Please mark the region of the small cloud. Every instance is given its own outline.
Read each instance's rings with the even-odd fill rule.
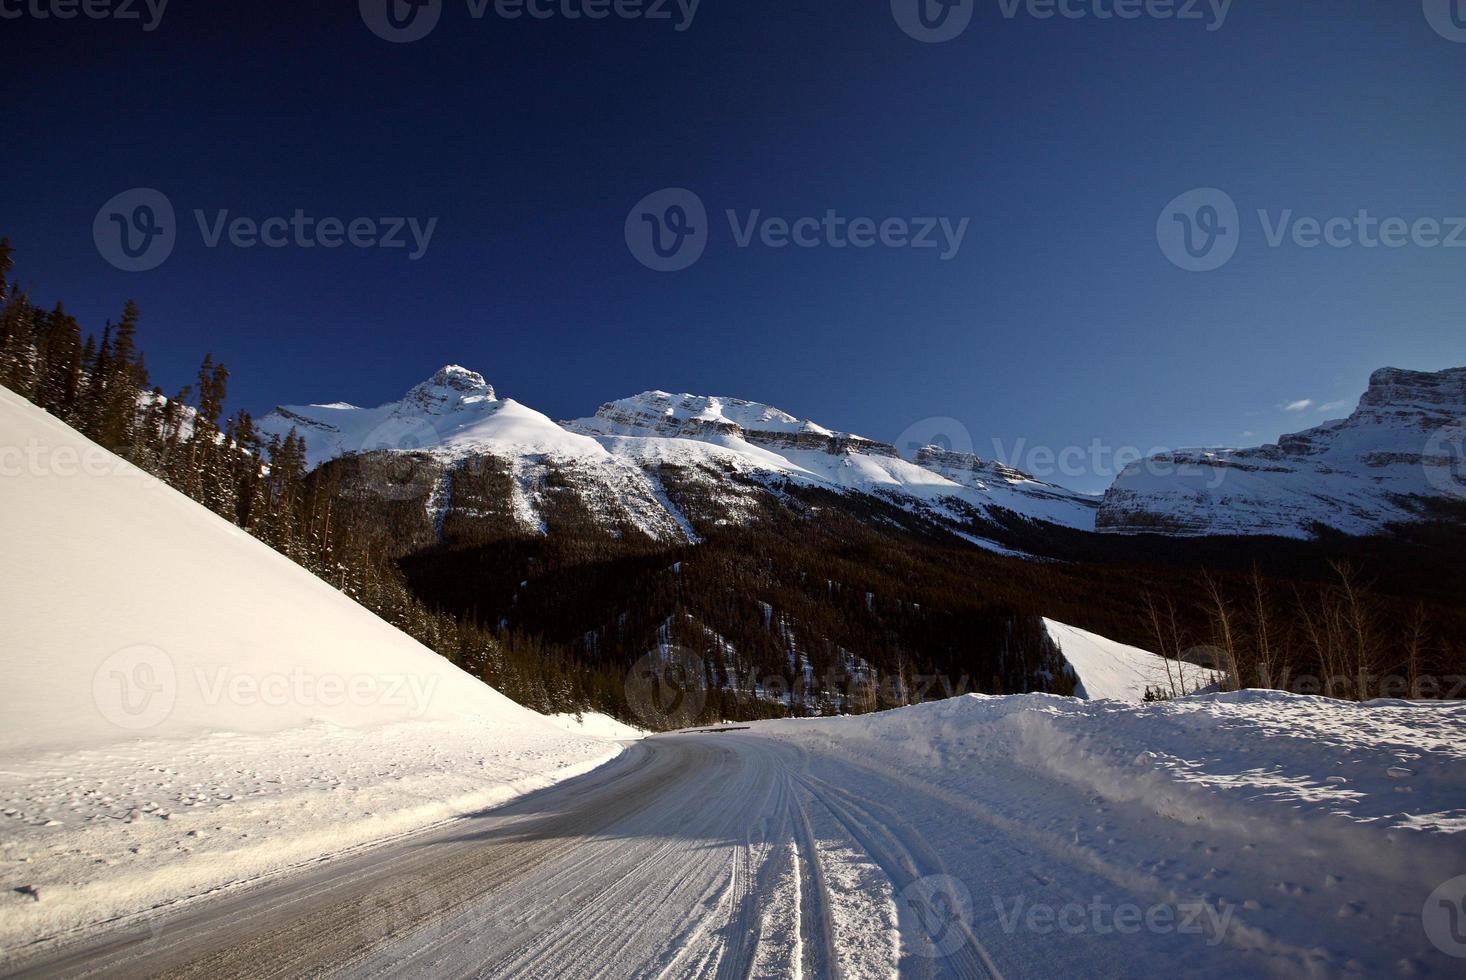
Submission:
[[[1245,439],[1256,438],[1256,433],[1250,430],[1241,433],[1240,437]]]
[[[1321,413],[1335,412],[1347,409],[1350,405],[1349,400],[1338,400],[1325,403],[1317,406],[1317,411]]]
[[[1289,412],[1303,412],[1314,406],[1313,399],[1301,399],[1281,405],[1282,410]]]

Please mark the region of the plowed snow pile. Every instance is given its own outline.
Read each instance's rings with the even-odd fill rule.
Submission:
[[[969,839],[971,848],[943,848],[940,857],[965,921],[1008,975],[1057,976],[1083,962],[1089,975],[1152,976],[1181,973],[1294,976],[1459,976],[1466,941],[1466,703],[1379,701],[1362,705],[1276,692],[1197,695],[1148,706],[1034,695],[965,697],[863,717],[756,723],[753,731],[787,740],[807,753],[806,770],[874,812],[888,805],[912,825],[906,847],[916,853],[929,842]],[[1117,910],[1135,904],[1143,918],[1121,922]],[[1095,958],[1107,956],[1113,971],[1094,972]],[[1203,957],[1183,969],[1177,956]]]
[[[1170,696],[1195,693],[1217,683],[1221,676],[1215,671],[1198,665],[1166,659],[1142,649],[1122,644],[1099,635],[1045,618],[1044,625],[1050,637],[1059,647],[1080,683],[1075,692],[1076,696],[1092,700],[1109,699],[1134,702],[1144,701],[1147,688]]]
[[[0,671],[0,950],[217,889],[494,803],[594,767],[620,752],[618,743],[573,732],[513,703],[267,547],[4,389],[0,389],[0,541],[4,542]]]

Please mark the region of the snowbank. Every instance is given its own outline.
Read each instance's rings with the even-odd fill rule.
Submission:
[[[256,540],[12,394],[0,388],[0,540],[5,540],[0,649],[0,819],[0,949],[222,887],[486,805],[596,766],[620,752],[618,745],[566,729],[513,703]]]
[[[633,740],[645,737],[648,732],[625,724],[610,716],[594,712],[583,712],[578,716],[574,714],[557,714],[549,716],[556,724],[573,733],[598,738],[621,740]]]
[[[989,851],[947,856],[950,872],[969,884],[988,931],[1000,931],[995,909],[1015,899],[1053,905],[1053,893],[1147,895],[1171,909],[1198,902],[1220,942],[1252,964],[1253,975],[1453,975],[1460,963],[1443,955],[1442,923],[1428,899],[1441,888],[1465,898],[1466,844],[1466,704],[1382,702],[1361,705],[1273,692],[1201,695],[1145,706],[1034,695],[991,697],[976,695],[863,717],[755,723],[755,732],[787,739],[808,754],[810,772],[874,800],[898,782],[900,813],[963,811],[975,841],[996,835],[1026,856],[1005,879]],[[1062,868],[1082,868],[1092,881],[1075,885],[1038,872],[1050,860]],[[1127,969],[1144,976],[1146,946],[1131,946]]]
[[[1093,700],[1108,699],[1135,702],[1142,702],[1148,687],[1165,692],[1194,693],[1215,684],[1221,675],[1216,671],[1196,665],[1167,659],[1145,650],[1116,642],[1099,635],[1045,618],[1044,625],[1050,637],[1058,646],[1080,681],[1076,696]]]

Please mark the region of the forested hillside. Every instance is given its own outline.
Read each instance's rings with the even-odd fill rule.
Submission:
[[[170,393],[152,385],[140,345],[140,311],[130,302],[96,337],[58,304],[46,308],[6,281],[13,265],[7,243],[0,247],[0,383],[254,535],[510,697],[541,711],[600,710],[647,725],[627,698],[626,677],[639,661],[689,663],[708,719],[867,711],[962,693],[1073,692],[1075,680],[1040,624],[1044,615],[1171,656],[1206,662],[1228,672],[1232,686],[1264,686],[1357,699],[1381,696],[1457,697],[1466,659],[1466,616],[1459,604],[1466,540],[1459,514],[1376,538],[1325,537],[1319,540],[1115,538],[1018,518],[982,527],[982,536],[1042,560],[984,551],[936,521],[876,498],[796,485],[748,487],[748,519],[734,525],[698,498],[708,484],[673,466],[661,466],[656,481],[696,531],[696,543],[669,544],[593,514],[572,473],[550,470],[542,503],[543,534],[529,531],[511,513],[513,462],[487,452],[464,459],[397,451],[348,455],[310,470],[298,435],[262,437],[248,411],[226,411],[229,370],[205,353],[195,383]]]

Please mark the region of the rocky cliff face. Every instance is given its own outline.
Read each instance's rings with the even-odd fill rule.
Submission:
[[[344,456],[387,453],[419,455],[441,485],[426,498],[443,511],[435,518],[438,527],[455,527],[470,497],[454,491],[471,461],[491,461],[507,502],[502,509],[527,533],[553,534],[556,514],[583,513],[577,529],[593,522],[612,534],[641,533],[655,540],[696,540],[720,525],[743,522],[780,499],[789,485],[826,489],[854,498],[869,496],[980,542],[983,524],[1030,519],[1086,528],[1093,526],[1092,500],[972,458],[928,466],[902,459],[891,445],[816,425],[768,405],[742,399],[650,392],[606,404],[593,416],[560,424],[511,399],[500,399],[481,375],[452,365],[411,389],[403,399],[370,409],[341,403],[279,407],[258,423],[263,433],[283,436],[292,429],[305,438],[311,466]],[[482,501],[473,510],[488,513]]]
[[[1077,497],[1074,491],[1038,480],[1028,474],[995,460],[984,460],[976,455],[951,451],[934,446],[928,446],[918,451],[913,459],[916,464],[964,486],[981,491],[986,491],[994,487],[1002,487],[1006,492],[1032,500],[1035,507],[1050,506],[1065,508],[1080,506],[1092,511],[1099,506],[1099,498]]]
[[[1034,521],[1083,530],[1198,535],[1272,534],[1306,538],[1322,525],[1358,535],[1431,514],[1434,504],[1465,500],[1466,368],[1430,373],[1385,369],[1376,373],[1353,415],[1254,449],[1182,451],[1150,458],[1126,469],[1100,502],[995,462],[930,446],[903,460],[891,445],[827,428],[757,401],[652,391],[606,404],[592,417],[561,423],[497,393],[480,374],[450,365],[394,402],[370,410],[341,403],[281,407],[259,422],[266,436],[295,430],[306,439],[310,465],[353,454],[410,454],[430,461],[438,486],[426,497],[440,529],[502,509],[522,533],[553,534],[558,526],[597,527],[612,535],[641,534],[658,541],[697,540],[719,526],[743,523],[779,502],[789,486],[830,490],[856,503],[870,497],[980,544],[992,537],[984,527]],[[497,504],[482,492],[454,492],[474,462],[496,474]]]
[[[1186,535],[1259,534],[1308,537],[1321,526],[1353,534],[1373,533],[1392,523],[1414,520],[1435,513],[1439,504],[1466,500],[1463,441],[1466,437],[1466,367],[1431,373],[1388,368],[1375,372],[1354,414],[1254,449],[1182,451],[1153,457],[1126,468],[1103,498],[1096,522],[1098,530]]]

